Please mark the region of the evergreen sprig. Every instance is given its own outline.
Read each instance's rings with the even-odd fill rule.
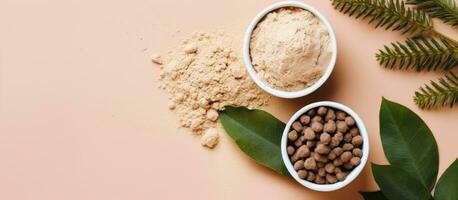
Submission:
[[[456,4],[454,0],[407,0],[408,5],[409,4],[413,4],[417,6],[417,8],[425,11],[431,15],[433,17],[442,19],[444,22],[449,24],[453,26],[458,26],[458,10],[456,6]]]
[[[420,87],[419,91],[415,92],[414,101],[420,108],[425,109],[430,109],[442,106],[448,106],[452,107],[458,103],[458,77],[453,73],[449,73],[444,76],[437,81],[432,81],[428,86],[427,83],[424,87]]]
[[[455,45],[443,38],[439,42],[433,38],[428,40],[424,38],[419,38],[415,39],[408,39],[404,44],[400,42],[392,43],[390,47],[385,45],[384,50],[381,50],[375,55],[381,66],[392,69],[394,68],[401,69],[414,69],[418,71],[443,70],[450,70],[458,65],[458,46]]]
[[[406,8],[403,2],[399,0],[331,0],[334,8],[350,16],[355,16],[355,18],[369,18],[369,24],[376,22],[375,28],[382,27],[388,30],[389,29],[396,31],[402,31],[403,34],[408,33],[415,34],[419,34],[432,31],[433,27],[431,17],[422,11],[415,10],[411,8]]]

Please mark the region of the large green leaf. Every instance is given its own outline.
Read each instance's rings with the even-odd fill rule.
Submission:
[[[420,117],[407,108],[397,103],[384,99],[383,99],[380,111],[380,130],[383,147],[386,156],[391,164],[401,168],[411,176],[419,180],[422,185],[430,191],[432,190],[437,177],[439,160],[437,144],[431,131]]]
[[[378,191],[374,192],[360,192],[360,193],[364,198],[366,200],[388,200],[383,194],[381,191]]]
[[[455,160],[448,168],[443,174],[439,180],[436,187],[435,192],[434,198],[437,200],[457,200],[458,198],[458,160]]]
[[[372,164],[372,170],[376,181],[384,195],[387,199],[394,200],[427,200],[431,198],[429,190],[425,187],[418,180],[402,169],[398,167],[391,165],[382,165]]]
[[[227,107],[224,111],[220,112],[219,118],[226,132],[246,154],[259,163],[274,170],[283,175],[290,177],[290,175],[285,166],[282,159],[280,148],[282,133],[286,125],[268,113],[260,110],[252,110],[242,107],[234,108],[236,107]]]

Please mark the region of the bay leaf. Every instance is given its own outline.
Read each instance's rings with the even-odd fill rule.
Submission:
[[[458,198],[458,159],[456,159],[446,170],[443,174],[439,180],[435,189],[434,198],[437,200],[457,200]]]
[[[384,151],[386,156],[391,164],[402,169],[413,177],[419,180],[422,185],[431,191],[437,178],[439,160],[437,144],[431,131],[422,119],[412,111],[406,107],[397,103],[388,100],[384,98],[383,99],[380,110],[380,132]]]
[[[364,200],[388,200],[383,194],[381,191],[377,191],[373,192],[360,192],[360,193],[364,198]]]
[[[219,118],[226,132],[236,143],[243,152],[256,161],[261,164],[285,176],[291,177],[283,162],[280,149],[281,139],[283,131],[286,125],[282,122],[265,111],[259,110],[250,110],[244,107],[227,107],[224,111],[220,112]]]
[[[391,165],[382,165],[372,164],[372,169],[374,177],[381,190],[386,198],[390,200],[429,200],[431,197],[430,191],[416,178],[413,177],[408,173],[401,168]]]

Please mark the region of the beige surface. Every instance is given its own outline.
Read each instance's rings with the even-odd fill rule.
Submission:
[[[139,200],[187,198],[192,199],[361,199],[356,191],[376,189],[368,166],[354,183],[342,190],[329,193],[312,192],[250,161],[224,134],[218,147],[213,151],[201,148],[198,139],[177,128],[175,116],[167,109],[167,96],[157,88],[158,69],[150,64],[149,55],[154,52],[164,53],[176,44],[189,32],[219,27],[237,34],[240,41],[245,27],[256,13],[273,1],[240,0],[220,1],[202,0],[172,1],[166,0],[98,1],[80,0],[2,0],[0,4],[0,199],[16,200],[131,199]],[[307,0],[328,16],[336,31],[339,51],[337,66],[330,79],[323,88],[306,98],[294,100],[275,100],[267,110],[284,120],[305,104],[319,100],[332,100],[346,104],[359,113],[367,125],[372,145],[370,161],[385,163],[378,132],[378,109],[382,95],[413,108],[429,125],[435,134],[440,150],[440,173],[458,156],[456,128],[458,109],[429,112],[420,111],[412,104],[411,95],[420,84],[440,75],[436,73],[397,72],[382,69],[377,64],[373,55],[377,48],[388,42],[401,38],[399,34],[370,28],[365,22],[356,21],[333,10],[328,1]]]

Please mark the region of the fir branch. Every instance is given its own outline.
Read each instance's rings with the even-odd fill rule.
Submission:
[[[413,34],[430,33],[433,29],[432,20],[425,12],[412,9],[413,8],[406,8],[403,1],[397,0],[331,0],[334,8],[350,16],[355,16],[355,18],[369,18],[369,24],[374,22],[376,23],[375,27],[385,27],[386,30],[390,29],[394,31],[402,31],[403,34],[408,33]]]
[[[432,38],[428,40],[424,38],[419,38],[415,39],[408,39],[404,44],[400,42],[392,43],[390,47],[386,46],[375,55],[381,66],[392,69],[394,68],[401,69],[414,69],[418,71],[443,70],[450,70],[458,65],[458,46],[449,42],[449,41],[443,38],[439,42]]]
[[[417,6],[417,8],[425,11],[431,15],[433,17],[442,19],[444,22],[453,26],[458,26],[458,10],[456,6],[455,0],[407,0],[408,5],[409,4],[413,4]]]
[[[431,81],[430,85],[425,85],[424,87],[420,87],[419,91],[415,91],[414,101],[420,108],[425,109],[429,109],[448,106],[452,107],[458,103],[458,76],[452,73],[450,73],[444,76],[438,80],[438,82]]]

